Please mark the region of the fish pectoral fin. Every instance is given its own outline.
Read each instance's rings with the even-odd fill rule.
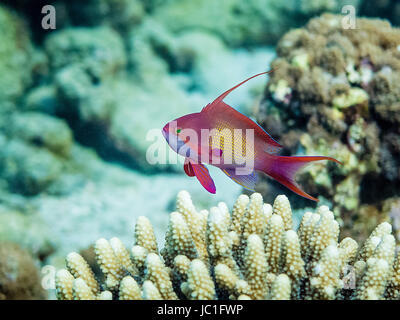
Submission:
[[[191,162],[190,165],[192,166],[194,174],[202,186],[209,192],[215,194],[216,192],[216,188],[214,182],[209,173],[208,169],[202,164],[196,164]]]
[[[188,158],[186,158],[184,164],[184,170],[186,174],[190,177],[194,177],[195,176],[193,168],[191,163]]]
[[[246,174],[246,172],[240,172],[240,168],[237,169],[223,169],[222,171],[230,178],[235,182],[237,183],[248,190],[255,191],[254,189],[257,182],[257,175],[255,171],[250,172],[252,173]]]

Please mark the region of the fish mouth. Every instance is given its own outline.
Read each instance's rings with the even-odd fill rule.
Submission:
[[[165,139],[168,141],[168,135],[169,137],[167,126],[169,125],[165,125],[162,130],[162,133]]]

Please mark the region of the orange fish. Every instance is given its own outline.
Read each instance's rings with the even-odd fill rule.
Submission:
[[[296,172],[310,162],[321,160],[328,160],[341,163],[334,158],[322,156],[282,156],[276,155],[283,147],[271,137],[264,129],[251,119],[234,109],[223,101],[228,94],[249,80],[260,75],[269,73],[270,71],[257,74],[245,80],[222,94],[211,103],[206,106],[199,112],[186,115],[167,123],[162,130],[163,135],[172,149],[179,154],[185,157],[184,170],[189,177],[195,176],[204,188],[211,193],[216,193],[216,186],[203,162],[219,168],[234,181],[247,189],[254,191],[257,180],[256,171],[261,171],[279,182],[294,192],[306,198],[316,201],[319,200],[302,191],[295,180]]]

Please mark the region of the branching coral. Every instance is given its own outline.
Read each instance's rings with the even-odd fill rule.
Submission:
[[[328,206],[320,206],[316,213],[308,212],[304,214],[298,230],[293,229],[290,204],[285,196],[277,197],[273,206],[264,203],[260,194],[255,193],[249,197],[241,195],[235,203],[231,213],[223,202],[207,211],[198,211],[193,204],[189,195],[185,190],[178,193],[177,212],[171,213],[164,249],[158,252],[151,223],[144,217],[138,218],[135,230],[135,243],[130,254],[118,238],[98,240],[95,245],[97,261],[103,274],[96,277],[84,259],[78,253],[70,253],[66,260],[67,269],[59,270],[56,276],[57,295],[59,299],[116,299],[125,300],[148,299],[320,299],[400,299],[400,268],[399,257],[395,252],[395,242],[390,224],[385,222],[377,226],[360,249],[356,241],[348,237],[339,242],[339,226]],[[191,219],[198,222],[195,227]]]

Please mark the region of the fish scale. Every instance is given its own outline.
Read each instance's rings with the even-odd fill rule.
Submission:
[[[223,151],[223,156],[229,156],[227,148],[230,146],[225,146],[225,141],[232,141],[231,145],[232,165],[239,164],[237,165],[243,164],[243,161],[254,161],[257,154],[253,146],[248,146],[246,139],[246,134],[244,130],[242,130],[241,134],[235,134],[234,128],[228,124],[220,122],[216,125],[215,131],[218,132],[214,135],[211,135],[209,145],[211,150],[215,149],[219,149]]]

